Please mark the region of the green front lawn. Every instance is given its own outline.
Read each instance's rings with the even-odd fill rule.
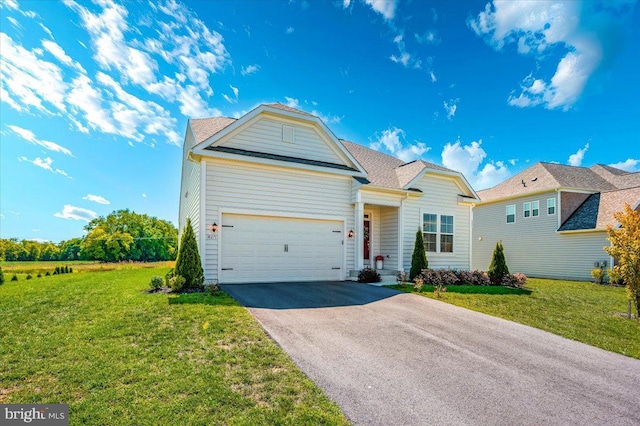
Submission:
[[[531,294],[504,294],[513,290],[502,287],[484,286],[475,286],[476,294],[467,290],[469,286],[451,286],[442,296],[440,300],[459,306],[517,322],[611,351],[640,359],[640,322],[621,317],[618,313],[627,313],[627,299],[625,289],[620,287],[603,286],[585,282],[537,279],[529,279],[525,286],[531,290]],[[424,286],[421,296],[436,298],[432,287]],[[390,287],[409,292],[414,291],[411,286],[399,286],[395,285]]]
[[[144,293],[151,276],[166,274],[167,268],[78,273],[7,282],[0,289],[0,403],[69,403],[71,424],[150,424],[202,425],[219,424],[348,424],[336,405],[327,399],[320,389],[298,370],[288,357],[265,333],[247,311],[222,292],[216,297],[200,294],[174,296]]]

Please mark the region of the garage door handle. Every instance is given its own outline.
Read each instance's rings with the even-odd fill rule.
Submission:
[[[335,270],[339,270],[342,268],[340,267],[333,267],[330,269]]]

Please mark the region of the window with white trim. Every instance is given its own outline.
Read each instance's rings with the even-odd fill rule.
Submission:
[[[523,203],[523,217],[526,218],[530,217],[531,215],[531,204],[530,202],[527,202]]]
[[[532,204],[532,216],[535,217],[539,216],[539,201],[533,201]]]
[[[423,231],[425,250],[428,252],[453,253],[454,221],[454,217],[450,215],[440,215],[429,213],[423,213]]]
[[[433,214],[425,213],[423,216],[423,227],[425,250],[428,252],[437,252],[437,215]]]
[[[517,205],[513,204],[511,205],[507,205],[506,208],[506,222],[509,223],[513,223],[515,222],[516,212],[516,206]]]
[[[556,199],[554,198],[551,198],[547,199],[547,214],[550,215],[555,215],[556,207]]]
[[[441,215],[440,218],[440,229],[441,233],[440,238],[440,252],[446,252],[453,253],[453,248],[454,220],[453,216]]]

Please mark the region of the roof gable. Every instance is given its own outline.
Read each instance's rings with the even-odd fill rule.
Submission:
[[[320,119],[310,114],[280,104],[262,105],[237,120],[226,118],[214,118],[189,121],[199,143],[192,151],[200,155],[229,156],[241,156],[250,161],[272,161],[339,170],[349,171],[356,175],[362,176],[366,173],[362,167],[340,143]]]

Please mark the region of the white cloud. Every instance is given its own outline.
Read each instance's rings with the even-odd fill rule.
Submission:
[[[53,56],[61,62],[66,65],[75,68],[78,72],[87,73],[84,69],[78,62],[74,61],[71,57],[67,55],[63,48],[56,43],[52,41],[48,40],[43,40],[42,44],[45,50],[49,51]]]
[[[527,107],[543,104],[545,108],[568,110],[578,101],[590,77],[601,64],[607,53],[605,49],[614,50],[613,45],[608,39],[612,37],[610,28],[622,17],[612,14],[598,2],[554,1],[519,1],[495,0],[486,4],[485,10],[479,13],[477,17],[468,21],[468,25],[480,36],[484,37],[488,44],[500,51],[506,44],[516,43],[518,52],[524,55],[533,55],[542,61],[551,55],[545,54],[550,46],[562,46],[566,52],[558,63],[554,74],[548,82],[531,76],[525,78],[519,95],[511,94],[508,99],[510,106]]]
[[[375,150],[388,153],[395,156],[403,161],[407,162],[422,158],[420,157],[431,149],[424,142],[416,141],[412,144],[407,143],[404,141],[405,133],[402,129],[395,127],[384,130],[377,138],[376,141],[371,143],[370,147]]]
[[[391,55],[389,59],[394,62],[402,64],[406,68],[411,68],[418,69],[422,67],[422,63],[421,59],[416,56],[411,54],[407,51],[406,46],[402,33],[397,35],[393,40],[397,47],[400,53],[396,54]]]
[[[43,159],[38,157],[33,160],[31,160],[24,156],[22,156],[17,159],[22,162],[28,162],[36,166],[53,173],[59,174],[63,176],[71,178],[65,171],[57,168],[52,168],[53,161],[50,157],[46,157]]]
[[[97,195],[91,194],[87,194],[87,196],[83,197],[82,198],[82,199],[94,202],[105,205],[109,205],[111,201],[106,200],[104,197]]]
[[[238,88],[231,85],[229,85],[229,86],[234,94],[234,95],[237,99],[239,95],[239,90]]]
[[[293,33],[294,33],[295,29],[292,27],[288,27],[285,31],[286,34],[289,35]]]
[[[107,112],[107,110],[103,105],[103,100],[101,92],[94,88],[90,79],[86,75],[81,75],[73,80],[71,83],[72,88],[67,97],[67,102],[74,107],[77,112],[83,113],[85,119],[90,127],[105,133],[118,134],[115,124]]]
[[[634,159],[628,158],[627,160],[612,164],[609,164],[609,166],[613,167],[630,172],[636,172],[640,171],[640,159]]]
[[[437,35],[437,31],[435,30],[428,30],[428,31],[421,35],[416,33],[414,36],[417,42],[421,44],[427,44],[436,45],[440,43],[441,41]]]
[[[448,142],[444,147],[441,155],[442,159],[442,164],[446,167],[462,173],[476,190],[492,187],[510,176],[510,172],[504,163],[500,161],[493,163],[486,163],[481,169],[480,167],[488,155],[481,146],[483,140],[474,141],[469,145],[462,145],[459,140],[452,144]]]
[[[584,147],[580,149],[575,153],[569,156],[568,160],[567,160],[569,165],[574,166],[581,166],[584,156],[586,152],[589,148],[589,143],[586,143]]]
[[[416,141],[414,144],[398,150],[395,153],[398,158],[406,162],[409,162],[421,158],[423,154],[427,153],[427,152],[432,149],[422,142]]]
[[[318,117],[326,124],[333,124],[340,123],[342,118],[343,117],[332,115],[326,115],[314,109],[311,112],[312,115],[316,115]]]
[[[61,212],[54,213],[54,217],[62,218],[68,220],[72,219],[75,220],[82,220],[88,222],[98,217],[97,213],[91,210],[75,206],[69,204],[65,204]]]
[[[23,139],[32,144],[38,145],[52,151],[62,153],[66,155],[73,156],[72,152],[68,149],[56,143],[36,138],[35,134],[31,131],[18,126],[12,125],[7,125],[11,130]]]
[[[142,197],[145,198],[147,198],[147,194],[146,193],[142,193]]]
[[[343,8],[345,8],[345,9],[349,7],[351,3],[351,0],[343,0]]]
[[[434,83],[437,81],[437,78],[433,71],[431,71],[430,73],[430,77],[433,84]]]
[[[32,107],[43,112],[51,113],[43,103],[47,103],[62,111],[66,110],[64,99],[66,87],[61,69],[55,64],[39,59],[34,51],[30,51],[15,43],[12,38],[4,33],[0,33],[0,66],[0,79],[3,90],[12,94],[14,103],[19,100],[25,109],[30,110]],[[11,102],[7,102],[10,106],[15,107]],[[2,101],[6,101],[3,96]]]
[[[292,108],[299,108],[299,103],[298,99],[287,97],[285,95],[286,105]]]
[[[365,0],[365,3],[371,7],[374,11],[382,15],[385,20],[393,20],[395,16],[396,9],[398,0]]]
[[[256,64],[252,64],[241,68],[241,74],[244,76],[250,75],[255,73],[259,71],[260,67]]]
[[[443,102],[443,106],[447,114],[447,118],[450,120],[454,117],[457,111],[457,104],[459,101],[459,99],[451,99],[449,102],[445,101]]]
[[[185,116],[191,118],[197,118],[217,116],[221,116],[221,111],[214,108],[209,108],[207,103],[201,97],[197,87],[188,84],[184,89],[180,90],[178,97],[178,101],[180,104],[180,112]]]

